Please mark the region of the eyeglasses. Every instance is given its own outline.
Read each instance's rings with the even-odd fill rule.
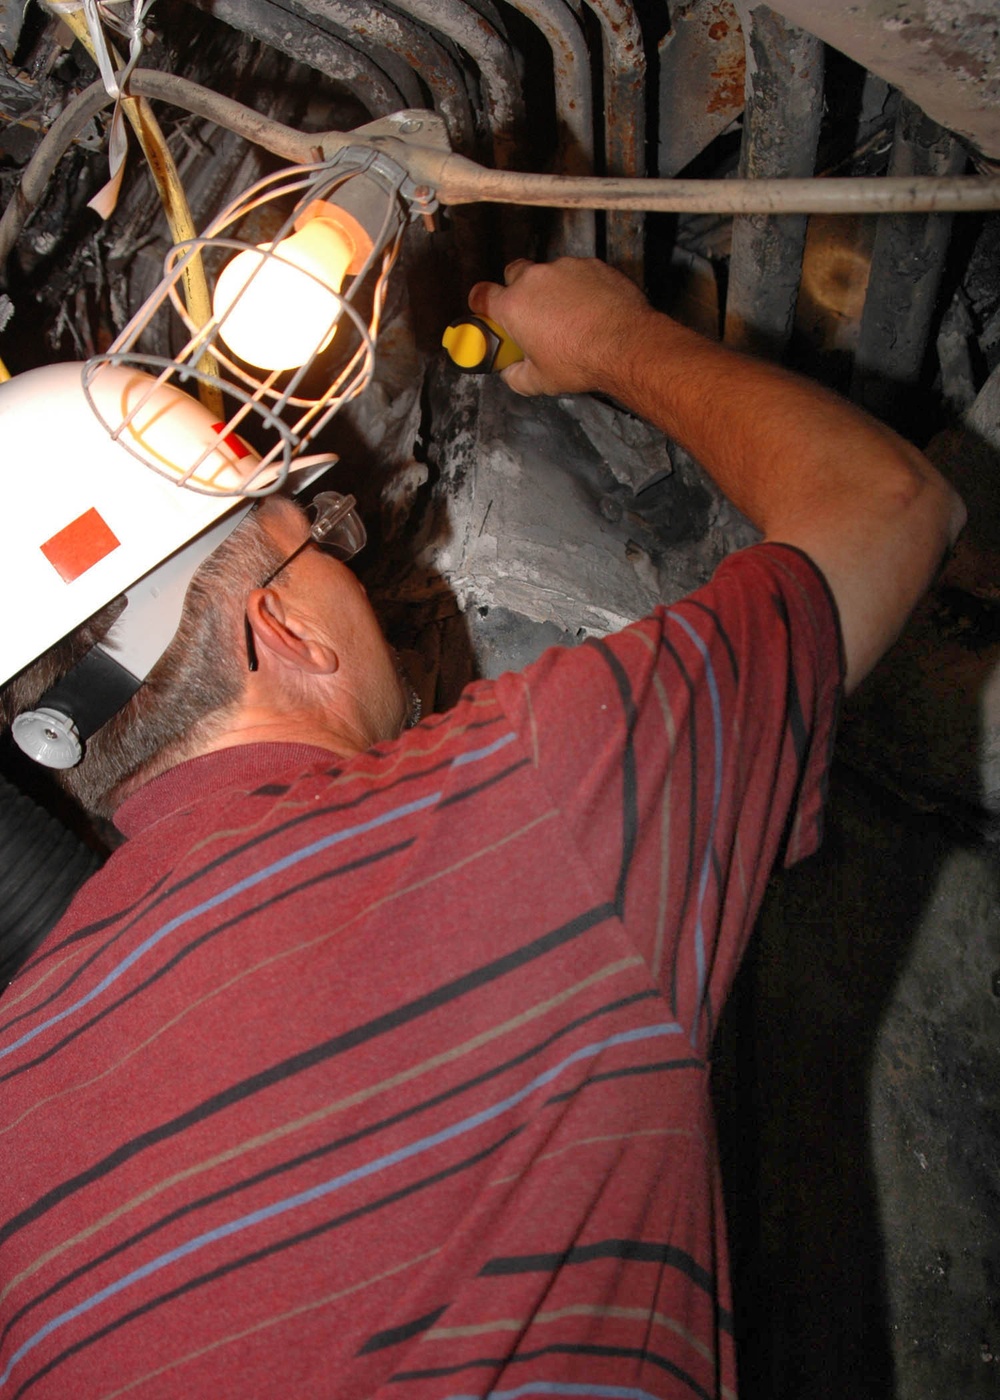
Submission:
[[[335,492],[318,493],[308,508],[311,518],[310,534],[257,586],[262,589],[273,582],[276,577],[310,545],[315,545],[325,550],[341,561],[350,560],[364,547],[367,537],[364,525],[356,509],[356,501],[353,495],[341,495]],[[257,672],[259,664],[249,617],[245,612],[244,622],[248,671]]]

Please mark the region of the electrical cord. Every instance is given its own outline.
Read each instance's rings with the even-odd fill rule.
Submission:
[[[135,131],[158,193],[175,244],[195,237],[196,230],[179,174],[163,132],[147,99],[122,92],[121,97],[122,110]],[[211,318],[211,298],[201,258],[195,258],[184,269],[184,297],[192,319],[200,326]],[[46,8],[63,20],[103,74],[104,68],[81,10],[69,11],[46,4]],[[222,415],[222,398],[210,383],[200,380],[200,396],[212,412]],[[124,75],[130,72],[137,58],[137,36],[133,35],[133,53],[127,66],[113,48],[108,45],[110,56]],[[215,375],[217,368],[210,353],[206,351],[206,362],[201,366],[207,375]],[[102,76],[102,86],[108,91],[108,80]]]

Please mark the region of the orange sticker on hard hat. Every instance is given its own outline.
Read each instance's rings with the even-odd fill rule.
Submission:
[[[40,546],[42,552],[65,582],[72,583],[119,546],[120,542],[96,508],[90,508]]]
[[[221,436],[223,442],[239,461],[251,454],[251,450],[234,432],[224,433],[226,423],[219,422],[212,425],[212,429]]]

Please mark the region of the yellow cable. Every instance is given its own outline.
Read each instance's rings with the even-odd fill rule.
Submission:
[[[135,132],[150,169],[175,243],[183,243],[197,235],[177,168],[148,100],[124,96],[122,100],[123,109]],[[206,324],[212,313],[210,296],[202,262],[199,255],[188,262],[182,274],[185,304],[193,322],[199,327]],[[96,64],[96,54],[82,12],[60,12],[57,16],[63,20]],[[221,393],[215,386],[199,381],[199,396],[207,408],[221,419],[225,417]],[[207,374],[218,375],[218,364],[212,352],[205,350],[198,362],[198,368]],[[115,61],[121,63],[119,56],[112,51]]]
[[[11,376],[10,372],[1,358],[0,360],[0,383],[10,380]]]

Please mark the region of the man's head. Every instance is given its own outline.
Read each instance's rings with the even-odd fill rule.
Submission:
[[[108,817],[131,790],[188,757],[240,742],[290,740],[311,742],[346,755],[398,734],[411,716],[409,695],[364,590],[349,568],[319,547],[304,547],[286,567],[284,561],[311,537],[308,514],[285,497],[269,497],[253,509],[196,572],[189,587],[179,628],[171,644],[132,699],[88,740],[81,763],[60,773],[60,782],[89,810]],[[6,723],[31,706],[96,643],[106,636],[122,608],[117,599],[0,689],[0,716]],[[251,629],[259,668],[252,672],[247,662],[246,627]]]
[[[342,753],[357,752],[381,740],[395,737],[413,716],[410,689],[400,673],[396,657],[386,641],[361,583],[345,564],[338,534],[324,536],[322,515],[313,530],[304,511],[284,498],[272,498],[260,508],[260,518],[270,538],[283,547],[282,568],[261,577],[246,599],[246,631],[258,663],[247,683],[237,731],[257,737],[307,738]]]
[[[195,400],[134,370],[103,370],[101,421],[84,396],[79,366],[53,366],[0,385],[0,435],[9,464],[2,544],[12,608],[0,649],[0,715],[10,723],[16,716],[43,761],[72,761],[79,751],[77,733],[87,740],[85,761],[65,772],[65,784],[91,810],[108,813],[130,788],[191,753],[249,738],[305,738],[345,752],[388,735],[404,705],[391,657],[360,586],[343,564],[306,547],[284,568],[288,555],[310,537],[308,519],[292,502],[269,497],[236,525],[247,503],[231,493],[244,479],[260,485],[258,459]],[[66,730],[68,751],[46,756],[50,714]],[[253,629],[261,666],[249,674],[244,653],[245,628]],[[91,660],[106,654],[99,668],[115,677],[107,695],[92,683]],[[203,472],[196,493],[182,488],[190,470]],[[71,671],[57,703],[45,693]],[[25,717],[42,699],[40,715]]]

